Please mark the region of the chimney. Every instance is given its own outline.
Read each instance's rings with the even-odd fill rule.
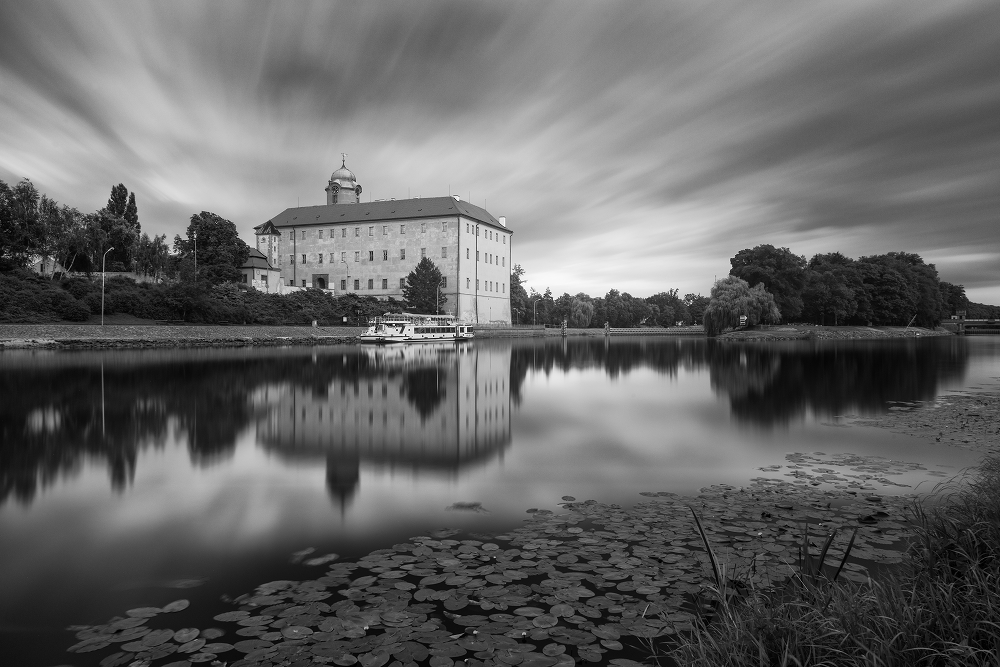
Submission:
[[[506,216],[499,216],[498,220],[501,226],[506,227]]]

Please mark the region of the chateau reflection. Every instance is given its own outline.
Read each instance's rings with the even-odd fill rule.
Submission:
[[[455,474],[462,468],[489,460],[511,444],[510,348],[505,346],[432,343],[422,345],[363,348],[367,372],[351,377],[335,377],[327,385],[310,387],[271,385],[258,389],[254,397],[258,442],[284,460],[325,461],[327,485],[331,497],[346,506],[358,489],[361,464],[384,468]]]
[[[11,498],[29,504],[42,490],[79,473],[86,464],[105,464],[111,489],[120,492],[133,484],[139,452],[184,442],[192,465],[205,468],[231,459],[240,434],[257,425],[264,447],[287,459],[326,461],[328,485],[333,496],[344,501],[355,492],[360,462],[456,473],[462,467],[488,458],[510,444],[510,351],[505,345],[479,345],[463,347],[268,349],[51,353],[3,353],[0,361],[0,506]]]

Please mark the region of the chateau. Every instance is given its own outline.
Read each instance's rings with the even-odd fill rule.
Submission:
[[[423,256],[431,259],[444,276],[441,292],[444,312],[451,313],[468,322],[511,322],[509,291],[512,237],[504,216],[497,218],[481,208],[454,196],[360,202],[362,189],[353,173],[346,168],[346,155],[341,167],[333,172],[326,188],[326,205],[289,208],[255,228],[257,248],[278,272],[284,289],[320,288],[340,294],[349,293],[401,300],[404,281]]]

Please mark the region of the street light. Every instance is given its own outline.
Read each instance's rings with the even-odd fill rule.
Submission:
[[[197,230],[193,230],[194,248],[194,279],[197,283]]]
[[[538,297],[537,296],[533,303],[533,326],[537,326],[536,314],[536,310],[538,301]]]
[[[102,273],[101,316],[101,326],[104,327],[104,314],[105,292],[105,271],[106,255],[114,249],[114,247],[109,247],[104,253],[102,259]]]

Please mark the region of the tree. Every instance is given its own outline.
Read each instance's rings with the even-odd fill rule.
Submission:
[[[960,284],[956,285],[941,280],[940,288],[945,305],[941,316],[943,320],[961,311],[967,311],[969,306],[969,300],[966,295],[964,285]]]
[[[27,265],[32,256],[40,252],[44,245],[44,228],[38,222],[38,213],[39,193],[29,179],[22,179],[17,185],[10,187],[0,180],[0,256],[14,266],[23,267]]]
[[[655,323],[661,326],[667,327],[674,326],[679,321],[686,322],[690,317],[687,306],[684,302],[678,295],[678,289],[672,289],[666,292],[662,292],[646,298],[646,302],[658,309],[655,315]]]
[[[704,322],[704,313],[710,301],[709,297],[689,293],[684,296],[684,303],[688,311],[689,318],[685,320],[685,323],[690,325]]]
[[[418,313],[431,313],[438,314],[443,310],[447,300],[447,296],[441,289],[443,277],[438,267],[429,258],[424,257],[407,277],[404,284],[403,291],[404,300],[407,308]]]
[[[245,264],[249,255],[249,246],[239,238],[237,229],[234,223],[213,213],[204,211],[199,214],[192,215],[187,231],[187,239],[175,235],[174,250],[182,255],[181,270],[182,278],[201,280],[214,284],[226,282],[239,282],[241,275],[240,268]],[[197,252],[195,257],[195,236],[197,236]],[[197,275],[194,275],[194,264],[197,264]]]
[[[510,277],[509,293],[512,312],[520,313],[522,323],[528,315],[528,311],[531,306],[528,295],[523,285],[523,276],[526,272],[519,264],[515,264],[512,269]]]
[[[726,279],[716,282],[711,291],[711,299],[704,313],[705,331],[708,336],[715,336],[727,328],[738,326],[742,316],[747,316],[746,325],[751,326],[764,322],[778,322],[782,316],[774,298],[764,287],[761,282],[751,289],[747,282],[735,276],[730,275]]]
[[[768,243],[738,252],[730,261],[732,269],[730,274],[743,279],[749,284],[763,283],[767,291],[774,295],[774,299],[786,321],[799,317],[803,307],[801,293],[804,287],[806,261],[804,257],[795,255],[787,248],[776,248]]]

